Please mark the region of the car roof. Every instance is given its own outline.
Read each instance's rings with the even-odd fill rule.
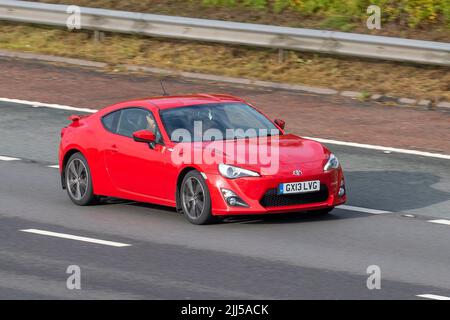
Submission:
[[[193,94],[189,95],[167,96],[150,97],[137,100],[127,101],[139,104],[149,104],[157,107],[160,109],[167,109],[188,106],[222,102],[244,102],[240,98],[229,95],[223,94]]]

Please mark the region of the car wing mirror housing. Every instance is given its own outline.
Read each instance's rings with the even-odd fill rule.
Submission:
[[[286,124],[284,120],[279,119],[275,119],[274,122],[277,126],[279,126],[283,131],[285,128],[285,124]]]
[[[154,133],[148,130],[141,130],[133,133],[133,137],[134,141],[148,143],[151,148],[153,148],[155,144],[156,137]]]

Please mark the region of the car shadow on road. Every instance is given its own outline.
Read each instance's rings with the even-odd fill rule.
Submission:
[[[336,209],[329,214],[319,214],[315,212],[300,212],[277,214],[251,215],[233,216],[224,217],[220,219],[220,223],[227,224],[261,224],[302,223],[324,221],[357,218],[372,216],[369,214],[364,213],[344,212],[337,209]],[[132,207],[146,208],[147,209],[161,211],[173,215],[178,215],[183,218],[181,214],[176,211],[175,208],[153,204],[113,198],[104,198],[101,202],[97,203],[98,206],[125,205]]]
[[[397,212],[422,208],[445,201],[450,200],[450,193],[434,188],[433,185],[441,181],[440,177],[429,173],[396,171],[346,171],[346,179],[348,198],[347,204],[367,208]],[[329,214],[318,214],[314,212],[298,212],[294,213],[227,217],[221,221],[225,224],[271,224],[294,223],[306,223],[361,218],[372,216],[372,214],[342,210],[338,207]],[[165,212],[169,214],[179,215],[174,208],[139,202],[112,198],[106,198],[97,205],[126,205],[151,209]]]
[[[375,209],[397,212],[402,212],[408,210],[424,208],[450,199],[450,191],[446,191],[440,190],[432,185],[441,182],[441,177],[425,172],[413,172],[388,170],[390,171],[345,171],[348,197],[348,204],[358,206]]]
[[[338,211],[338,206],[335,210],[327,214],[319,214],[312,212],[301,212],[278,214],[272,214],[249,216],[234,216],[225,218],[222,222],[226,224],[231,224],[235,223],[244,224],[278,224],[301,223],[309,223],[325,221],[335,221],[339,220],[361,218],[371,216],[371,214],[363,213],[346,212]]]
[[[177,213],[176,209],[175,208],[149,203],[133,201],[134,200],[130,200],[115,198],[105,197],[99,202],[94,205],[98,205],[100,206],[113,205],[127,205],[137,207],[141,207],[156,210],[165,211],[173,213]]]
[[[169,213],[177,213],[175,209],[175,208],[164,206],[159,205],[150,203],[140,202],[135,201],[131,200],[117,198],[107,197],[101,197],[100,201],[97,201],[91,205],[94,206],[112,206],[123,205],[135,207],[141,207],[149,209],[162,211],[166,211]]]

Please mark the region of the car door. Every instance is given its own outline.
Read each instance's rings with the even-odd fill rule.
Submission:
[[[170,198],[166,191],[169,183],[164,177],[170,155],[163,143],[160,132],[158,127],[155,128],[156,143],[151,147],[148,143],[136,142],[133,138],[133,133],[140,130],[150,130],[149,120],[154,120],[154,116],[149,110],[137,107],[130,108],[122,109],[115,130],[114,138],[107,142],[105,156],[106,167],[111,180],[115,187],[122,193],[133,196],[145,197],[154,200],[162,200]]]

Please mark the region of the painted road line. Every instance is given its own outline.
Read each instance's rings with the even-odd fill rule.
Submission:
[[[129,244],[127,244],[109,241],[92,238],[78,236],[66,234],[47,231],[43,230],[33,229],[24,229],[19,231],[25,232],[48,236],[61,238],[74,240],[92,243],[105,245],[117,247],[123,247],[132,246]]]
[[[450,155],[444,154],[426,152],[414,150],[405,149],[389,147],[373,145],[342,141],[325,139],[320,138],[308,137],[303,138],[314,140],[322,143],[347,146],[361,148],[381,151],[386,152],[390,152],[406,154],[427,157],[445,159],[450,160]]]
[[[17,161],[22,159],[17,158],[4,156],[0,156],[0,160],[3,161]]]
[[[360,207],[347,205],[341,205],[336,207],[336,208],[341,209],[352,211],[354,211],[366,213],[378,215],[378,214],[382,214],[393,213],[389,211],[379,210],[373,209]]]
[[[422,295],[417,295],[417,297],[426,298],[426,299],[441,300],[450,300],[450,297],[443,296],[431,294],[420,294]]]
[[[435,153],[413,150],[382,146],[343,141],[327,139],[311,137],[303,137],[305,138],[328,144],[340,145],[352,147],[382,151],[386,153],[392,152],[426,157],[443,159],[450,160],[450,155],[444,154]],[[33,107],[45,107],[57,109],[76,111],[90,113],[94,113],[98,111],[98,110],[86,108],[79,108],[70,106],[55,104],[43,103],[39,102],[16,99],[4,98],[0,98],[0,102],[8,102],[22,104],[27,105]]]
[[[90,113],[94,113],[98,111],[98,110],[86,108],[81,108],[63,105],[55,104],[44,103],[40,102],[23,100],[18,99],[0,98],[0,102],[6,102],[22,104],[32,107],[44,107],[63,110],[76,111]]]
[[[439,224],[448,225],[450,225],[450,220],[440,219],[436,219],[438,220],[429,220],[428,222]]]
[[[51,165],[47,167],[52,168],[59,169],[59,165]]]

